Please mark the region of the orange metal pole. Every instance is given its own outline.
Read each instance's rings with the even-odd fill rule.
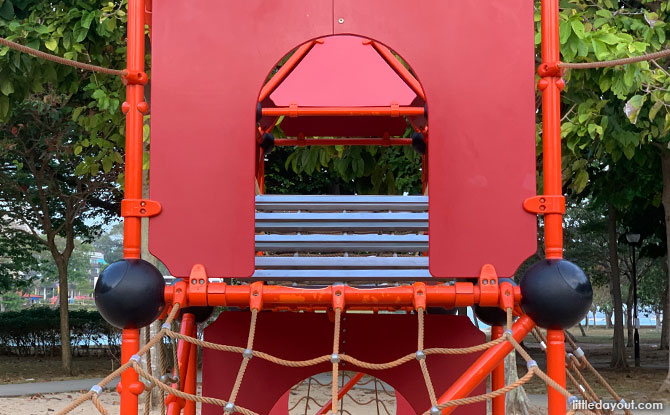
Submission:
[[[419,82],[411,73],[396,57],[388,48],[372,40],[371,44],[380,55],[417,95],[425,101],[425,95]]]
[[[143,135],[143,117],[148,109],[144,97],[144,84],[136,82],[127,82],[126,89],[126,101],[122,108],[126,114],[125,199],[142,199]],[[127,54],[127,64],[129,72],[144,72],[145,66],[144,58],[145,52],[144,38],[145,28],[144,20],[145,6],[144,0],[129,0],[128,5]],[[124,258],[140,258],[141,224],[139,217],[124,217]]]
[[[316,42],[317,41],[310,41],[300,46],[294,53],[263,87],[259,97],[259,103],[266,99],[283,80],[309,51]]]
[[[505,385],[505,365],[504,360],[494,368],[491,374],[491,390],[494,391],[503,388]],[[505,415],[505,394],[492,399],[492,415]],[[493,340],[502,337],[504,330],[503,326],[493,326],[491,329],[491,339]]]
[[[144,391],[144,384],[139,381],[139,377],[136,371],[132,368],[124,371],[121,375],[121,380],[117,387],[117,391],[120,395],[120,411],[121,415],[138,415],[138,396]],[[140,335],[138,329],[124,329],[122,332],[122,354],[121,359],[123,365],[134,355],[139,351],[140,343]]]
[[[341,400],[360,380],[365,374],[361,372],[357,372],[338,392],[338,400]],[[331,398],[315,415],[321,415],[328,414],[331,410],[333,402]]]
[[[197,388],[197,347],[191,346],[190,350],[184,389],[184,392],[191,394],[196,394]],[[184,408],[183,415],[196,415],[196,401],[186,400]],[[197,334],[197,326],[194,324],[189,335],[195,338]]]
[[[543,144],[543,177],[544,195],[550,196],[557,195],[562,195],[561,156],[560,93],[564,86],[559,70],[541,72],[542,78],[538,83],[538,87],[542,92]],[[542,43],[542,63],[550,65],[555,68],[560,59],[559,24],[559,0],[542,0],[542,21],[541,25]],[[547,258],[563,258],[562,213],[547,213],[544,220],[545,232],[545,254]]]
[[[474,389],[478,385],[502,362],[506,355],[513,351],[513,346],[508,342],[503,342],[485,351],[470,367],[459,379],[455,381],[447,391],[439,397],[438,404],[453,400],[467,397]],[[531,331],[535,324],[527,315],[523,315],[513,324],[513,336],[519,343]],[[457,408],[455,407],[448,407],[442,410],[443,415],[449,414]]]
[[[262,108],[262,116],[278,117],[281,116],[295,117],[304,116],[380,116],[389,117],[412,116],[420,116],[425,114],[425,107],[399,107],[395,108],[391,107],[294,107],[276,107],[272,108]]]
[[[565,388],[566,383],[565,362],[565,353],[564,334],[563,330],[547,330],[547,375],[559,384]],[[548,415],[564,415],[566,412],[566,398],[559,392],[553,388],[548,387]]]
[[[179,340],[177,348],[177,362],[179,369],[179,384],[173,384],[172,387],[184,391],[188,375],[190,351],[192,345],[188,342]],[[180,414],[182,409],[185,405],[185,401],[173,395],[169,395],[166,399],[167,409],[167,415],[176,415]],[[195,316],[191,313],[183,313],[180,329],[180,333],[184,335],[190,335],[195,325]],[[172,373],[177,374],[176,370]]]
[[[298,146],[327,145],[340,145],[361,146],[376,145],[383,146],[406,145],[412,145],[412,140],[403,138],[356,138],[310,139],[296,139],[289,138],[285,139],[275,139],[275,146]]]

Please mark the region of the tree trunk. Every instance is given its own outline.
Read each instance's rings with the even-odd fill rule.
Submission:
[[[586,332],[585,334],[584,328],[580,322],[578,325],[582,336],[585,337],[586,337]],[[587,320],[588,322],[588,319]]]
[[[587,329],[589,328],[589,320],[588,311],[584,320],[585,324],[584,323],[584,328]]]
[[[660,312],[659,311],[655,311],[655,327],[656,331],[659,331],[661,327],[661,319],[662,317]]]
[[[593,314],[593,327],[595,328],[597,327],[596,312],[594,309]]]
[[[606,329],[611,329],[613,328],[612,319],[612,312],[610,311],[604,311],[605,317]]]
[[[529,415],[529,400],[523,386],[521,386],[506,394],[506,415]],[[505,367],[505,384],[508,385],[518,380],[518,374],[516,360],[516,352],[514,351],[506,356],[504,361]]]
[[[626,317],[627,339],[627,347],[633,347],[633,338],[634,334],[633,333],[634,329],[633,320],[633,293],[632,284],[630,284],[628,290],[628,295],[626,303]]]
[[[666,273],[666,278],[663,304],[660,346],[660,350],[668,350],[669,348],[670,315],[668,308],[669,302],[670,302],[669,295],[670,290],[668,288],[669,283],[668,278],[668,268],[667,263],[663,260],[663,267]]]
[[[610,203],[608,209],[608,245],[610,268],[610,291],[613,302],[614,329],[612,353],[610,366],[614,368],[628,368],[624,337],[623,314],[619,262],[617,246],[617,241],[616,212]]]
[[[68,301],[69,300],[68,277],[67,263],[61,258],[59,259],[55,258],[57,269],[58,269],[59,287],[60,287],[59,294],[60,328],[61,352],[62,368],[66,375],[72,375],[72,360],[70,336]]]
[[[666,238],[666,248],[669,252],[666,252],[666,269],[670,270],[670,152],[664,147],[661,151],[662,170],[663,180],[662,201],[664,206]],[[662,391],[670,390],[670,364],[668,374],[660,389]],[[666,323],[667,314],[670,309],[670,295],[667,295],[665,301],[664,323]],[[665,274],[670,278],[670,271]],[[666,324],[664,324],[665,329]]]

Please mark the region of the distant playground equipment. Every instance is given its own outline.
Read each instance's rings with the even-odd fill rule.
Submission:
[[[366,373],[394,387],[397,414],[485,413],[489,398],[493,415],[505,414],[505,394],[536,376],[547,382],[549,415],[576,412],[567,406],[578,398],[567,390],[566,380],[587,402],[599,399],[580,372],[590,370],[617,401],[623,401],[563,331],[583,319],[593,299],[590,282],[578,266],[563,259],[562,218],[566,208],[561,186],[560,97],[563,71],[626,64],[670,55],[670,50],[617,61],[569,64],[559,62],[558,0],[542,0],[542,56],[537,87],[542,92],[544,194],[535,195],[535,93],[533,5],[524,0],[511,0],[485,8],[482,0],[452,1],[426,0],[418,7],[399,0],[206,1],[202,4],[173,0],[128,0],[128,69],[121,71],[72,62],[1,39],[0,43],[45,59],[123,77],[126,86],[126,160],[124,216],[124,259],[105,268],[94,290],[97,305],[105,320],[122,329],[122,366],[61,411],[63,415],[89,399],[105,415],[98,397],[103,387],[120,374],[121,415],[137,415],[140,393],[157,386],[163,393],[162,411],[171,414],[196,414],[196,402],[202,402],[202,414],[288,414],[288,396],[294,385],[319,373],[332,372],[332,398],[318,413],[338,413],[339,401]],[[292,196],[264,194],[264,157],[274,146],[410,145],[423,157],[423,194],[408,196]],[[143,121],[150,108],[145,99],[145,24],[149,29],[152,51],[151,169],[150,198],[142,198]],[[141,219],[149,217],[150,249],[178,279],[167,287],[159,270],[140,258]],[[544,215],[545,259],[529,268],[518,285],[508,278],[536,248],[537,215]],[[515,350],[527,361],[527,374],[505,386],[503,357]],[[546,374],[519,344],[530,332],[547,352]],[[491,341],[464,316],[452,315],[449,309],[472,306],[480,320],[491,326]],[[157,319],[165,319],[160,331],[140,346],[140,330]],[[226,308],[198,340],[195,329],[218,306]],[[161,345],[166,337],[175,342],[172,371],[168,372]],[[197,393],[197,347],[204,347],[202,394]],[[153,351],[161,354],[161,374],[141,360]],[[346,385],[337,385],[342,369],[355,373]],[[272,134],[278,124],[287,138]],[[486,378],[491,375],[491,391],[486,393]]]

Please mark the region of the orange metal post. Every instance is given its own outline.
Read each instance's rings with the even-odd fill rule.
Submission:
[[[505,385],[505,365],[503,360],[493,371],[491,374],[491,390],[494,391],[503,388]],[[492,415],[505,415],[505,394],[492,399]],[[504,328],[501,326],[493,326],[491,329],[491,339],[493,340],[499,338],[503,335]]]
[[[566,385],[565,360],[565,353],[564,334],[563,330],[547,330],[547,375],[563,387]],[[548,387],[548,415],[564,415],[566,412],[566,398],[559,392],[553,388]]]
[[[191,394],[196,394],[197,388],[197,347],[192,346],[190,349],[186,377],[185,381],[184,392]],[[186,400],[184,408],[183,415],[196,415],[196,402],[194,401]],[[197,326],[194,324],[189,335],[192,337],[196,337],[197,333]]]
[[[357,372],[338,392],[338,400],[341,400],[360,380],[365,374],[361,372]],[[315,414],[318,415],[322,415],[330,413],[332,406],[332,398]]]
[[[309,52],[316,41],[310,41],[297,48],[293,54],[262,88],[259,98],[259,103],[266,99],[283,80],[293,69],[308,52]]]
[[[293,117],[308,116],[376,116],[389,117],[412,116],[420,116],[425,115],[425,111],[424,107],[395,107],[387,107],[284,107],[262,108],[262,116],[278,117],[283,116]]]
[[[418,81],[411,73],[396,57],[388,48],[372,40],[371,44],[382,57],[417,95],[425,101],[425,96],[423,89]]]
[[[123,415],[138,415],[138,396],[144,391],[144,384],[139,381],[139,377],[137,373],[134,369],[127,369],[121,375],[121,380],[117,387],[117,392],[119,392],[121,398],[120,401],[121,405],[120,412]],[[138,329],[124,329],[122,332],[122,355],[121,359],[123,363],[127,362],[131,357],[139,351],[140,343],[140,335]]]
[[[140,82],[127,82],[126,89],[126,101],[123,106],[123,110],[126,114],[125,199],[142,199],[143,135],[143,117],[148,109],[144,97],[144,85]],[[127,63],[129,73],[144,72],[145,65],[144,58],[145,51],[144,40],[145,26],[144,22],[145,4],[144,0],[128,0]],[[141,223],[139,217],[125,217],[124,222],[124,258],[140,258]]]
[[[560,93],[564,86],[560,71],[556,70],[541,72],[542,79],[538,83],[538,87],[542,92],[543,144],[543,174],[544,196],[562,195],[561,160]],[[559,0],[542,0],[542,21],[541,25],[542,43],[542,63],[555,68],[560,59],[559,24]],[[562,225],[562,213],[546,213],[544,222],[545,230],[545,254],[547,258],[562,258],[563,254]]]
[[[172,386],[182,391],[184,391],[188,376],[188,371],[190,367],[189,361],[190,355],[190,350],[194,347],[188,342],[179,340],[177,348],[177,358],[180,378],[179,379],[179,384],[173,384]],[[167,415],[177,415],[181,413],[181,411],[185,404],[184,400],[178,398],[174,395],[170,395],[166,398],[167,410]],[[195,325],[195,316],[191,313],[184,313],[181,322],[180,333],[184,335],[190,335],[192,332]],[[174,374],[177,373],[175,369]]]
[[[439,397],[438,404],[452,400],[467,397],[474,389],[479,384],[501,363],[507,354],[513,350],[513,346],[508,342],[504,342],[489,349],[482,354],[459,379],[455,381],[449,389]],[[527,315],[522,315],[513,326],[513,337],[519,342],[531,331],[535,324]],[[453,407],[448,407],[442,410],[443,415],[449,414],[457,408]]]

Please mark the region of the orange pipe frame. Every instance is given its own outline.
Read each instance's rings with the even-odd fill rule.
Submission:
[[[504,361],[495,367],[491,373],[491,392],[502,388],[505,386],[505,366]],[[505,394],[492,399],[492,415],[505,415]],[[497,339],[503,336],[504,330],[503,326],[491,326],[491,340]]]
[[[297,48],[295,52],[284,64],[277,72],[262,88],[258,101],[261,102],[267,98],[302,59],[311,49],[317,41],[310,41]]]
[[[172,387],[184,392],[189,381],[194,382],[189,377],[189,370],[193,365],[190,360],[191,354],[191,349],[196,349],[191,343],[179,340],[177,348],[177,362],[180,376],[178,380],[179,384],[173,384]],[[167,412],[168,415],[179,415],[186,406],[186,401],[171,394],[166,398]],[[183,313],[182,320],[180,327],[180,334],[191,336],[195,329],[195,316],[191,313]],[[176,369],[173,372],[174,375],[178,374]]]
[[[412,116],[420,116],[425,115],[425,111],[424,107],[333,107],[303,107],[293,106],[291,107],[275,107],[262,109],[262,116],[274,117],[285,116],[291,117],[310,116],[372,116],[389,117]]]
[[[361,372],[357,372],[338,392],[338,400],[341,400],[360,380],[365,374]],[[332,398],[314,415],[322,415],[327,414],[330,412],[333,405]]]
[[[425,101],[426,98],[422,88],[419,82],[411,73],[396,57],[388,48],[374,41],[369,41],[372,46],[389,65],[418,96]]]

